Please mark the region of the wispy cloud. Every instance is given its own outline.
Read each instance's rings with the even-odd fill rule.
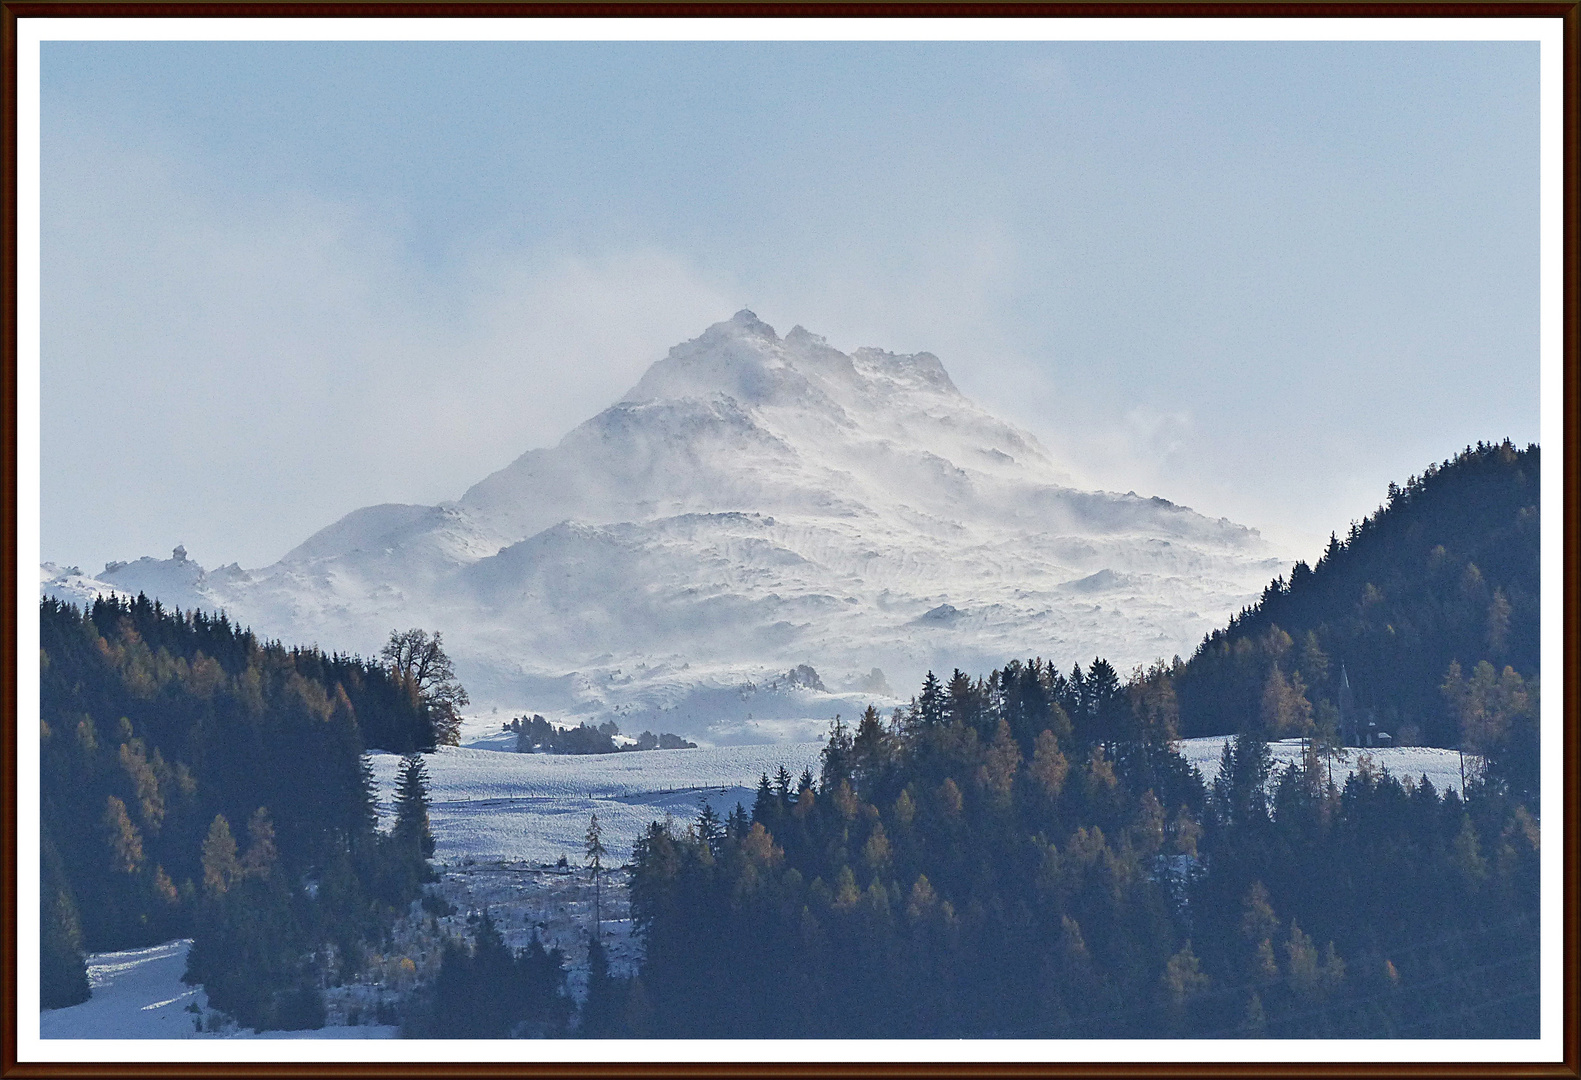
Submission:
[[[83,564],[166,550],[181,540],[201,561],[261,565],[348,510],[375,501],[433,501],[448,498],[526,449],[548,443],[619,396],[669,346],[734,310],[728,290],[679,257],[649,247],[596,253],[501,248],[461,253],[444,266],[424,268],[404,247],[400,212],[300,195],[245,200],[214,190],[200,165],[172,151],[131,150],[80,127],[53,137],[44,212],[44,552]]]

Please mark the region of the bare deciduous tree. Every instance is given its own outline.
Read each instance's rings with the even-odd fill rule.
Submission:
[[[429,711],[434,727],[436,741],[443,745],[459,744],[460,718],[458,709],[469,704],[469,697],[455,676],[451,660],[443,649],[440,632],[429,633],[421,628],[413,628],[403,632],[392,630],[389,641],[381,651],[380,658],[390,664],[397,678],[412,691]]]

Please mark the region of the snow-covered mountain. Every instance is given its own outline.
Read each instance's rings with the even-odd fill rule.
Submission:
[[[1255,531],[1154,498],[1077,490],[1034,438],[989,414],[958,392],[937,357],[860,349],[847,356],[798,326],[782,339],[749,310],[670,350],[623,399],[573,430],[555,447],[530,451],[447,504],[367,506],[316,533],[269,568],[205,570],[178,549],[171,559],[112,564],[95,577],[45,565],[43,591],[77,601],[100,591],[146,592],[183,607],[223,608],[264,635],[371,654],[394,627],[440,629],[475,702],[566,718],[616,716],[628,732],[651,726],[720,742],[800,736],[835,713],[912,692],[925,669],[985,671],[1012,657],[1044,656],[1064,664],[1102,654],[1121,667],[1186,651],[1258,592],[1283,563]],[[785,673],[803,663],[818,671],[825,690]]]

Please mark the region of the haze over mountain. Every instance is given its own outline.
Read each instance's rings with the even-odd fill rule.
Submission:
[[[567,719],[616,717],[627,732],[653,726],[722,743],[792,737],[820,729],[830,715],[910,693],[926,668],[986,671],[1012,657],[1043,656],[1064,664],[1102,654],[1122,668],[1189,650],[1259,592],[1284,562],[1254,530],[1155,498],[1077,490],[1035,439],[985,412],[957,390],[937,357],[859,349],[847,356],[798,325],[783,338],[748,310],[671,349],[623,399],[571,431],[556,447],[529,451],[447,504],[365,506],[312,535],[271,567],[204,569],[179,548],[171,559],[113,563],[94,576],[45,564],[42,590],[78,602],[100,591],[146,592],[170,604],[224,609],[265,636],[372,654],[395,627],[439,629],[476,704]]]

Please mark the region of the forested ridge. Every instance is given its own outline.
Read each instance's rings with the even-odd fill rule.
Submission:
[[[1540,675],[1539,634],[1540,448],[1517,449],[1507,441],[1478,444],[1388,490],[1386,503],[1342,537],[1333,534],[1324,555],[1312,567],[1301,561],[1267,587],[1259,601],[1208,636],[1174,678],[1184,737],[1232,733],[1261,723],[1270,676],[1300,681],[1300,693],[1319,714],[1340,704],[1343,671],[1363,724],[1388,733],[1395,742],[1454,747],[1463,745],[1462,715],[1443,690],[1452,662],[1467,679],[1484,663],[1497,677],[1506,667],[1529,683]]]
[[[141,597],[97,599],[86,611],[47,598],[40,604],[43,1001],[64,1005],[88,996],[81,955],[193,936],[189,975],[206,986],[212,1004],[255,1026],[310,1026],[323,1006],[312,1001],[324,965],[354,971],[364,942],[379,935],[392,913],[416,895],[430,848],[420,786],[409,785],[394,833],[377,831],[372,776],[363,753],[369,744],[403,752],[434,748],[437,714],[413,682],[383,664],[260,640],[220,615],[174,611]]]

